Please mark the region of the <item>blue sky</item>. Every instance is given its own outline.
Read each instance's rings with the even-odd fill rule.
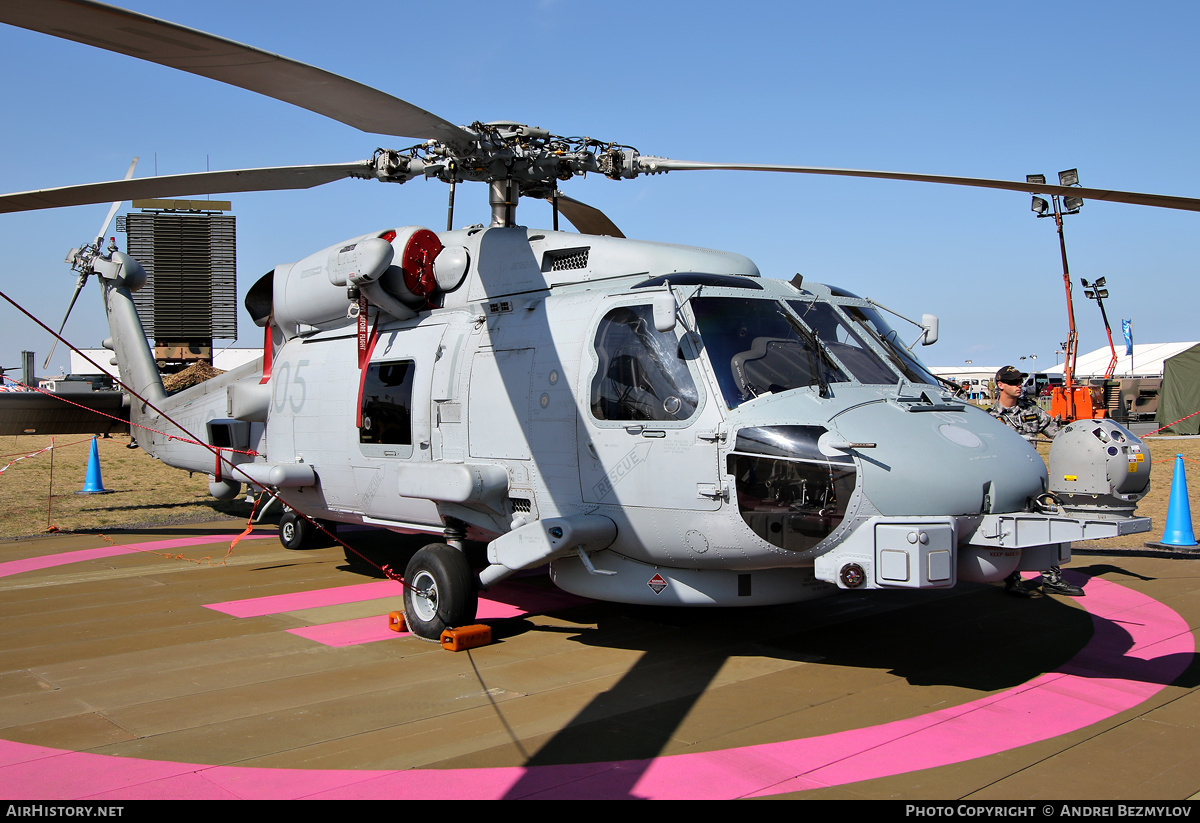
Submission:
[[[641,153],[693,160],[803,164],[1017,179],[1077,167],[1084,186],[1200,196],[1196,135],[1200,4],[1069,2],[1043,3],[882,2],[590,3],[543,0],[443,4],[338,2],[130,2],[126,7],[280,53],[380,88],[458,123],[506,119],[635,146]],[[930,365],[1005,364],[1034,353],[1047,366],[1067,332],[1061,268],[1053,221],[1035,219],[1023,194],[908,183],[730,172],[686,172],[616,183],[596,175],[564,185],[564,192],[601,208],[631,237],[726,249],[751,256],[766,276],[835,283],[915,318],[928,311],[940,315],[942,340],[920,354]],[[31,32],[0,25],[1,189],[9,192],[121,177],[134,154],[141,157],[137,176],[256,166],[336,162],[368,158],[378,145],[400,148],[419,142],[371,135],[250,92]],[[1067,247],[1074,279],[1108,277],[1110,320],[1133,317],[1138,343],[1200,339],[1195,307],[1200,214],[1096,202],[1066,220]],[[443,227],[447,187],[419,180],[400,186],[349,180],[305,192],[234,194],[241,293],[269,269],[355,235],[404,224]],[[3,291],[56,327],[75,282],[62,257],[98,227],[106,205],[0,216],[5,252]],[[50,337],[3,303],[0,307],[0,365],[17,365],[21,349],[49,352]],[[67,326],[66,337],[83,348],[106,337],[96,289],[88,287]],[[1081,350],[1106,344],[1099,310],[1075,288]],[[487,221],[486,186],[459,188],[456,224]],[[549,226],[549,206],[525,202],[518,219],[528,226]],[[257,345],[259,331],[240,313],[241,345]],[[68,364],[61,345],[48,373]]]

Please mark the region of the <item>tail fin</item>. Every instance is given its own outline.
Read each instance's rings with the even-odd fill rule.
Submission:
[[[157,405],[166,398],[165,390],[132,298],[132,292],[144,285],[146,278],[145,270],[133,258],[119,252],[113,252],[110,259],[96,261],[95,268],[102,286],[112,345],[122,382],[145,401]],[[131,399],[130,420],[135,426],[147,411],[142,401],[135,397]]]

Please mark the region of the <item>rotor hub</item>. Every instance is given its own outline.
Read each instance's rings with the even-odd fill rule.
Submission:
[[[373,159],[376,178],[390,182],[405,182],[418,176],[436,178],[448,183],[467,181],[490,183],[510,180],[517,183],[521,191],[532,193],[552,190],[558,181],[595,172],[613,179],[630,179],[641,173],[637,149],[588,137],[576,138],[554,135],[543,129],[510,122],[476,123],[465,129],[474,139],[468,144],[450,144],[433,139],[404,150],[377,149]]]

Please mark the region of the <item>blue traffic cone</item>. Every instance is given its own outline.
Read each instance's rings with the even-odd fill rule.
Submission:
[[[110,490],[105,489],[102,482],[98,452],[97,437],[92,438],[84,488],[76,494],[97,494],[110,493]]]
[[[1164,534],[1161,541],[1145,544],[1150,547],[1161,548],[1196,547],[1198,545],[1193,530],[1183,457],[1177,453],[1175,464]]]

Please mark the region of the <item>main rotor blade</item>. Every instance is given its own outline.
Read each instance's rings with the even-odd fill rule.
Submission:
[[[282,167],[206,172],[94,183],[0,195],[0,213],[5,213],[146,198],[164,198],[188,195],[311,188],[348,177],[373,177],[373,166],[369,160],[356,163]]]
[[[370,87],[304,63],[217,36],[135,12],[87,0],[4,0],[0,5],[0,22],[142,59],[252,91],[310,110],[369,133],[442,140],[448,143],[471,143],[470,133],[410,103]]]
[[[1029,193],[1079,197],[1087,199],[1193,211],[1200,211],[1200,199],[1185,197],[1023,182],[927,174],[781,165],[749,164],[724,164],[690,161],[683,161],[654,157],[641,157],[640,162],[643,171],[727,170],[779,172],[900,180],[997,189]]]
[[[626,237],[617,226],[600,210],[587,204],[558,192],[557,199],[559,212],[581,233],[595,235],[605,235],[618,238]],[[543,198],[553,204],[555,198],[551,195]]]

